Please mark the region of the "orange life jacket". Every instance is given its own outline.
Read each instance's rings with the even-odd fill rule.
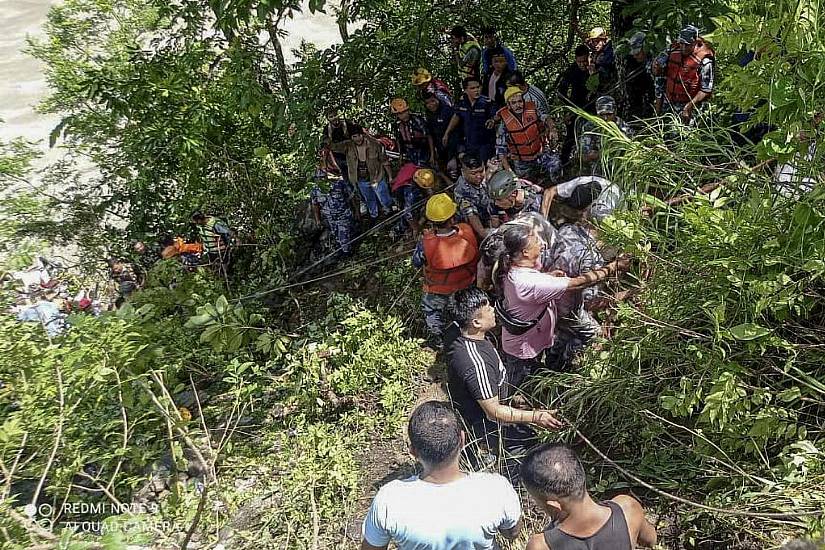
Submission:
[[[692,53],[684,60],[679,45],[674,45],[668,58],[666,74],[666,97],[672,103],[683,104],[687,103],[700,91],[701,85],[700,69],[704,59],[715,55],[712,48],[700,39],[697,43]]]
[[[498,115],[502,120],[507,131],[507,143],[510,155],[518,160],[525,161],[535,160],[543,150],[543,144],[539,116],[534,103],[529,101],[524,103],[524,109],[520,119],[511,112],[508,106],[499,110]]]
[[[426,264],[424,268],[424,291],[429,293],[446,295],[468,287],[475,282],[476,275],[476,266],[478,259],[478,243],[472,227],[464,223],[460,223],[455,226],[456,232],[449,235],[437,235],[433,230],[425,230],[423,234],[423,247]]]

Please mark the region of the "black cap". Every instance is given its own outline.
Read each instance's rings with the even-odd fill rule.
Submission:
[[[586,184],[579,185],[572,191],[570,198],[565,202],[572,208],[580,210],[590,206],[595,199],[601,194],[602,189],[600,184],[596,181],[592,181]]]

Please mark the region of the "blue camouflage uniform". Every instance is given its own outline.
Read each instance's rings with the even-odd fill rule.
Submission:
[[[325,193],[316,183],[311,192],[311,199],[312,203],[319,206],[323,222],[334,236],[343,254],[350,254],[352,250],[351,243],[356,234],[355,221],[351,206],[352,192],[351,188],[342,178],[330,184],[330,190]]]
[[[422,295],[422,308],[424,315],[425,324],[428,334],[428,342],[435,347],[441,346],[445,329],[445,311],[450,295],[446,295],[424,292]],[[412,262],[413,266],[420,269],[426,265],[426,258],[424,254],[423,239],[419,239],[412,256]]]
[[[458,180],[454,192],[455,201],[458,207],[456,215],[457,221],[462,222],[469,223],[469,217],[473,215],[477,215],[483,227],[490,227],[491,223],[491,216],[494,211],[495,206],[488,194],[486,187],[483,182],[479,186],[475,186],[468,183],[462,175]]]
[[[559,304],[555,343],[546,353],[546,364],[557,370],[564,370],[571,362],[577,353],[587,345],[600,332],[600,325],[584,306],[598,294],[598,286],[593,286],[582,290],[568,292]],[[558,240],[552,251],[552,269],[562,270],[568,277],[575,277],[603,266],[604,259],[599,250],[595,238],[580,224],[564,224],[558,230]]]
[[[513,207],[505,209],[493,203],[493,207],[494,215],[498,216],[501,222],[505,223],[514,219],[520,214],[535,213],[540,212],[543,198],[543,190],[539,187],[523,180],[518,182],[518,189],[523,190],[524,194],[524,201],[520,208]]]
[[[583,160],[588,154],[594,151],[602,151],[601,141],[602,137],[598,126],[591,122],[587,122],[583,127],[581,142],[581,156],[583,164],[588,162]],[[604,166],[605,162],[604,156],[601,154],[599,159],[591,163],[591,167],[589,171],[591,175],[604,176],[605,172]],[[632,137],[633,131],[622,119],[617,117],[615,122],[621,131],[628,137]],[[583,169],[582,174],[587,173],[589,170]]]

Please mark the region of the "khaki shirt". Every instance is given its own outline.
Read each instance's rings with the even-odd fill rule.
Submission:
[[[376,140],[365,136],[366,154],[366,159],[367,167],[370,178],[370,183],[377,184],[383,179],[385,174],[384,167],[388,162],[384,146]],[[358,182],[358,154],[357,147],[352,140],[346,140],[341,142],[331,144],[330,149],[334,152],[346,154],[347,162],[349,180],[354,183]]]

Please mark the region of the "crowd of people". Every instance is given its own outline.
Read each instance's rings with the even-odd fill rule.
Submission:
[[[392,221],[391,234],[411,235],[416,244],[410,261],[423,274],[422,307],[429,346],[446,357],[449,403],[425,402],[412,413],[408,432],[412,453],[424,469],[418,476],[389,483],[377,493],[364,523],[362,549],[386,548],[391,541],[402,549],[494,548],[496,536],[518,537],[522,507],[513,485],[523,484],[537,506],[553,519],[545,531],[530,538],[528,549],[625,549],[656,544],[656,534],[637,499],[626,495],[598,503],[588,493],[584,468],[574,450],[562,444],[539,444],[536,430],[559,430],[565,424],[555,411],[529,407],[522,388],[532,376],[572,369],[579,354],[603,331],[600,320],[614,290],[607,283],[629,269],[631,258],[600,243],[598,224],[624,206],[623,190],[607,178],[612,172],[597,125],[565,108],[557,121],[550,106],[569,107],[592,114],[631,138],[637,121],[667,114],[678,124],[690,125],[714,94],[714,51],[694,25],[683,28],[667,51],[654,56],[643,32],[634,33],[627,43],[627,56],[618,64],[612,40],[603,28],[592,29],[574,51],[574,59],[560,74],[551,98],[527,78],[515,56],[490,26],[480,30],[481,41],[459,25],[449,32],[460,91],[420,66],[411,74],[415,97],[391,97],[388,110],[395,130],[392,138],[377,136],[333,107],[327,110],[318,167],[314,172],[306,223],[325,236],[334,259],[354,254],[359,233]],[[209,265],[225,277],[234,257],[235,237],[226,221],[195,211],[190,220],[199,235],[194,243],[172,238],[155,251],[137,242],[134,261],[112,260],[109,265],[122,301],[144,283],[146,268],[157,259],[178,257],[185,266]],[[52,331],[63,331],[48,304],[26,304],[20,320],[39,320]],[[503,475],[481,472],[496,463]],[[612,94],[620,85],[625,92],[618,102]]]
[[[343,254],[349,254],[361,211],[373,221],[396,214],[417,242],[411,262],[423,272],[422,306],[429,346],[446,357],[449,403],[427,402],[416,409],[408,423],[411,452],[424,469],[418,476],[381,487],[364,522],[362,549],[385,548],[392,541],[400,548],[493,548],[495,536],[517,537],[522,506],[512,484],[522,483],[537,505],[554,520],[542,534],[531,537],[528,549],[625,549],[656,544],[656,535],[637,500],[626,495],[598,504],[587,492],[584,468],[572,448],[559,444],[540,445],[535,429],[558,430],[565,424],[555,411],[531,408],[524,397],[523,385],[534,374],[570,370],[577,356],[602,330],[598,318],[605,307],[606,281],[629,269],[630,258],[599,243],[598,223],[623,206],[623,191],[605,177],[611,173],[597,126],[565,108],[563,119],[555,121],[550,106],[573,107],[597,116],[632,138],[634,121],[671,112],[677,124],[690,124],[713,93],[714,52],[695,26],[686,26],[664,54],[652,55],[643,32],[633,34],[620,72],[613,44],[604,29],[594,28],[575,51],[575,60],[559,76],[552,100],[519,70],[518,60],[492,27],[481,29],[481,41],[459,25],[449,32],[461,88],[456,92],[425,68],[415,69],[412,78],[417,97],[394,97],[389,102],[397,146],[369,134],[361,125],[330,109],[324,134],[326,151],[311,195],[318,222],[325,223]],[[621,83],[628,92],[620,106],[611,92]],[[479,472],[497,463],[502,475]],[[395,173],[388,148],[400,158]],[[473,472],[465,474],[459,463],[462,456]],[[423,105],[423,113],[412,112],[411,102]]]

